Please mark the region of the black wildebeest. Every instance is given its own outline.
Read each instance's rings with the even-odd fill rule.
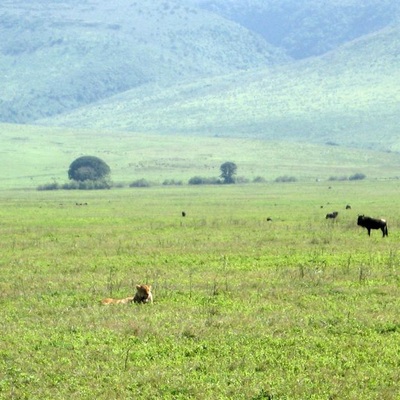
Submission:
[[[383,234],[383,237],[388,236],[388,232],[387,223],[385,219],[377,219],[362,215],[358,215],[357,225],[364,227],[368,230],[368,234],[370,237],[370,233],[371,229],[381,229]]]
[[[337,215],[338,217],[338,213],[339,212],[335,211],[334,212],[326,214],[326,219],[336,219]]]
[[[346,206],[346,210],[352,209],[351,208],[351,207],[348,203]]]
[[[185,217],[186,216],[186,212],[184,211],[182,211],[181,215],[182,213],[182,217]]]

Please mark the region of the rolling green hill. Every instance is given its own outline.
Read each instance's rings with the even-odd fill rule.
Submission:
[[[268,42],[277,47],[284,49],[286,53],[295,59],[302,59],[323,54],[338,47],[343,44],[367,34],[377,31],[398,22],[400,15],[400,4],[392,0],[327,0],[252,0],[248,1],[226,0],[192,0],[197,4],[206,9],[214,12],[236,22],[250,30],[259,34]]]
[[[55,2],[47,0],[4,0],[0,6],[0,69],[3,75],[0,84],[0,122],[28,123],[42,117],[58,114],[150,82],[163,85],[181,81],[284,62],[287,58],[282,51],[275,48],[260,37],[236,23],[201,9],[191,7],[179,1],[163,1],[147,0],[136,2],[121,0],[115,5],[105,0]]]
[[[348,146],[400,150],[398,119],[400,104],[400,92],[397,85],[400,80],[400,27],[384,29],[376,33],[362,37],[322,56],[291,63],[285,66],[273,67],[209,78],[164,88],[148,86],[129,91],[97,104],[39,123],[76,127],[124,130],[169,134],[187,134],[219,136],[254,137],[272,140],[297,140],[321,144],[332,143]]]
[[[203,160],[198,154],[207,154],[211,142],[224,138],[237,138],[230,142],[221,141],[218,146],[252,152],[253,147],[284,149],[274,159],[278,166],[283,153],[290,154],[292,165],[304,165],[304,175],[319,177],[313,172],[322,170],[310,161],[331,150],[340,166],[343,153],[356,169],[363,153],[351,149],[358,148],[377,150],[376,157],[387,157],[385,151],[400,151],[398,120],[400,101],[398,86],[400,79],[400,34],[399,3],[393,0],[367,0],[360,4],[354,0],[281,0],[226,0],[120,1],[116,4],[101,0],[66,0],[61,2],[48,0],[4,0],[0,6],[0,120],[7,123],[34,124],[40,127],[0,125],[0,136],[14,132],[1,152],[13,166],[21,156],[21,167],[14,167],[18,177],[40,176],[60,179],[65,168],[73,157],[88,153],[115,154],[116,159],[125,160],[125,155],[115,148],[128,149],[129,156],[157,170],[155,159],[163,156],[158,145],[174,154],[197,145],[183,161],[169,163],[178,166],[178,175],[185,179],[198,170]],[[156,155],[144,160],[152,150],[136,156],[134,143],[137,137],[147,149],[146,140],[154,146]],[[230,158],[241,161],[249,156],[232,151],[211,158],[213,166]],[[257,162],[243,175],[263,175],[262,170],[286,172],[287,168],[261,166]],[[167,174],[162,161],[163,173],[149,173],[151,179],[160,180]],[[381,176],[393,176],[392,168],[388,168]],[[20,138],[32,137],[38,138],[38,143]],[[184,168],[196,159],[194,168]],[[3,180],[13,174],[5,170]],[[123,180],[132,173],[117,175]],[[236,143],[253,143],[249,148]],[[306,157],[299,153],[300,142]],[[315,153],[304,150],[309,144]],[[322,174],[327,177],[332,164]]]

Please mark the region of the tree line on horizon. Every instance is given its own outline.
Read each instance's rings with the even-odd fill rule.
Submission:
[[[117,184],[113,184],[111,180],[111,169],[105,161],[95,156],[81,156],[73,161],[69,166],[68,173],[69,182],[64,184],[60,184],[56,182],[38,186],[37,190],[90,190],[109,189],[112,187],[123,187],[123,185]],[[208,177],[194,176],[188,180],[188,185],[211,185],[243,183],[249,183],[248,179],[237,176],[237,164],[231,161],[227,161],[220,165],[220,175],[217,177]],[[362,173],[357,173],[347,177],[337,177],[331,176],[328,181],[343,180],[361,180],[366,178],[366,175]],[[143,177],[132,182],[128,187],[148,187],[154,185]],[[284,175],[276,178],[274,182],[297,182],[297,177]],[[182,181],[171,179],[167,179],[161,184],[166,186],[183,185]],[[251,181],[254,183],[265,183],[266,181],[263,177],[257,176]]]

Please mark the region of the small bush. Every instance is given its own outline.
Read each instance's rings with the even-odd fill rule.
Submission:
[[[251,181],[247,178],[242,176],[238,176],[237,178],[236,176],[235,183],[241,183],[241,184],[245,183],[249,183]]]
[[[79,181],[71,180],[71,182],[66,184],[62,185],[62,189],[67,190],[92,190],[109,189],[111,188],[111,184],[109,181],[105,180],[91,180]]]
[[[297,178],[292,176],[280,176],[275,179],[275,182],[296,182],[297,180]]]
[[[67,190],[78,190],[79,188],[79,182],[77,181],[72,181],[68,183],[62,185],[62,189]]]
[[[345,176],[332,176],[327,180],[332,181],[345,181],[349,179]]]
[[[58,183],[54,182],[52,183],[50,183],[38,186],[37,189],[38,191],[55,190],[56,190],[60,189],[60,185]]]
[[[253,183],[265,183],[266,181],[266,179],[260,176],[258,176],[253,179]]]
[[[220,179],[216,178],[209,178],[196,176],[191,178],[190,178],[188,182],[189,185],[196,185],[215,184],[220,184],[222,183]]]
[[[182,181],[177,181],[173,179],[167,179],[163,181],[162,185],[182,185]]]
[[[199,177],[200,176],[196,176],[191,178],[190,178],[188,182],[189,185],[198,185],[203,184],[203,178]]]
[[[366,178],[366,175],[362,173],[358,173],[351,175],[349,178],[349,180],[362,180]]]
[[[129,187],[150,187],[151,185],[151,183],[150,182],[143,178],[135,181],[130,184]]]

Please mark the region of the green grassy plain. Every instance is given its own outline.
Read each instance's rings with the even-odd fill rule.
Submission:
[[[237,138],[149,135],[139,133],[86,130],[5,124],[0,124],[1,154],[3,165],[0,171],[0,189],[34,189],[41,185],[57,182],[61,184],[68,182],[67,172],[70,164],[77,158],[83,155],[92,155],[102,158],[111,168],[111,178],[116,184],[120,183],[126,185],[138,179],[145,179],[160,185],[165,179],[173,179],[186,184],[191,177],[198,176],[211,178],[220,176],[220,165],[227,161],[234,161],[238,165],[237,175],[251,180],[260,176],[270,182],[283,175],[293,176],[300,181],[326,180],[330,177],[348,177],[356,173],[363,173],[370,179],[388,179],[398,177],[400,169],[400,153],[327,145],[322,146],[304,143]]]
[[[0,191],[0,272],[0,304],[2,312],[2,339],[0,343],[0,399],[322,399],[398,399],[400,395],[399,374],[400,329],[399,308],[400,263],[397,202],[400,185],[399,180],[356,182],[307,182],[284,184],[164,187],[75,192]],[[98,301],[105,296],[124,297],[131,295],[137,282],[153,284],[155,301],[153,305],[101,306]],[[389,237],[382,239],[380,231],[373,231],[371,237],[355,224],[358,213],[388,218]],[[325,213],[339,210],[338,221],[325,220]]]

